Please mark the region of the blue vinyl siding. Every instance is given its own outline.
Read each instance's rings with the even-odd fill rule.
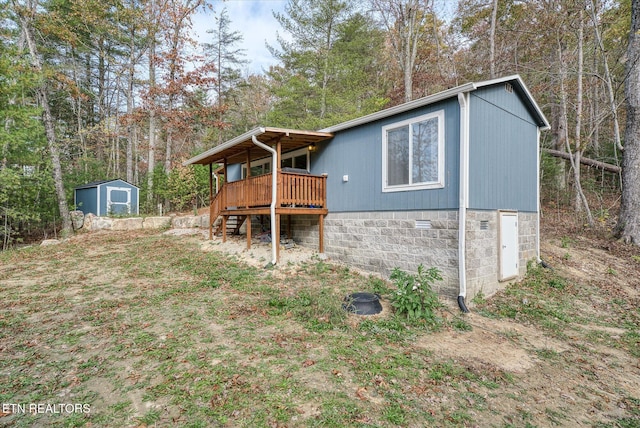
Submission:
[[[318,145],[318,151],[311,156],[311,173],[316,174],[327,173],[327,200],[328,209],[333,212],[386,211],[455,209],[458,205],[459,161],[459,105],[457,99],[452,99],[420,108],[357,127],[338,132],[332,140]],[[445,110],[445,187],[441,189],[432,189],[382,193],[382,127],[386,125],[434,112]],[[348,175],[348,182],[343,181],[343,175]]]
[[[470,102],[470,120],[469,209],[509,209],[532,212],[537,211],[537,125],[517,92],[507,92],[502,84],[484,88],[471,93]]]
[[[82,211],[85,215],[90,213],[97,214],[97,191],[95,187],[91,188],[79,189],[76,190],[75,199],[76,209]]]

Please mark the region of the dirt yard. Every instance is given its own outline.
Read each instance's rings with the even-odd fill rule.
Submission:
[[[283,262],[274,269],[263,269],[269,259],[269,247],[263,243],[243,252],[244,241],[207,243],[201,235],[169,236],[156,232],[102,232],[80,235],[58,245],[0,253],[0,426],[236,426],[295,427],[318,426],[386,426],[545,427],[549,426],[640,427],[640,250],[601,237],[581,236],[566,230],[545,229],[542,256],[552,269],[533,269],[528,279],[492,297],[468,302],[473,312],[464,316],[451,304],[442,309],[438,327],[409,326],[394,317],[387,299],[382,314],[371,317],[344,316],[340,299],[349,292],[387,288],[380,279],[317,259],[312,252],[298,247],[283,253]]]

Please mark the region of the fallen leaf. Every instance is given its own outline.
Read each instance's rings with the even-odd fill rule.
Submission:
[[[356,396],[361,400],[367,400],[367,398],[365,395],[365,394],[367,391],[365,387],[359,387],[356,392]]]

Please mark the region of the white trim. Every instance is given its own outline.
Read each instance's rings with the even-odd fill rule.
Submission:
[[[444,110],[440,110],[435,112],[398,122],[393,123],[382,127],[382,192],[393,192],[408,191],[443,188],[445,185],[445,176],[444,172],[445,166],[445,133]],[[395,185],[388,185],[387,156],[387,151],[387,131],[405,126],[409,126],[409,142],[411,148],[412,140],[412,129],[411,125],[424,121],[429,120],[437,117],[438,131],[437,151],[438,155],[437,174],[437,181],[412,184],[413,150],[409,149],[409,184]]]
[[[253,129],[226,142],[202,153],[183,162],[183,166],[194,164],[207,158],[212,155],[216,154],[234,146],[242,142],[255,136],[258,136],[266,132],[265,127],[259,127]]]
[[[303,169],[309,170],[310,166],[310,160],[308,148],[304,147],[306,148],[299,149],[289,152],[282,154],[280,159],[281,163],[286,159],[298,157],[306,154],[306,164]],[[262,165],[271,164],[272,160],[269,156],[264,158],[255,160],[251,162],[251,168]],[[246,162],[241,163],[241,175],[243,179],[246,178]],[[294,165],[295,168],[301,168],[299,167]]]
[[[536,252],[537,262],[541,263],[540,242],[541,235],[540,228],[541,204],[540,179],[540,139],[541,131],[539,127],[537,130],[536,163],[536,190],[537,196],[536,200],[537,204],[536,229]]]
[[[99,218],[101,215],[101,209],[100,211],[101,203],[101,194],[100,190],[101,186],[99,184],[97,187],[96,185],[97,191],[97,203],[96,210],[97,212],[96,214]]]
[[[468,83],[463,85],[412,101],[352,120],[326,128],[319,130],[321,132],[333,133],[388,117],[424,106],[456,96],[458,93],[471,91],[476,89],[475,83]]]
[[[459,293],[459,297],[466,298],[466,218],[468,202],[469,174],[469,120],[470,116],[469,93],[458,93],[458,101],[460,105],[460,156],[459,165],[460,181],[459,185],[458,244]]]
[[[417,108],[425,106],[457,96],[460,93],[466,93],[474,91],[481,87],[507,82],[513,82],[515,81],[527,98],[531,106],[535,111],[543,125],[542,130],[550,129],[549,123],[519,75],[511,75],[496,79],[480,82],[472,82],[412,101],[371,114],[319,130],[321,132],[333,133],[382,119]]]
[[[127,210],[126,214],[131,214],[131,188],[127,187],[106,186],[107,193],[106,194],[106,200],[107,214],[111,213],[111,207],[113,204],[120,205],[127,205]],[[126,203],[119,202],[115,202],[115,203],[111,201],[111,191],[124,191],[127,195],[127,199]]]
[[[505,82],[517,81],[520,87],[525,94],[528,100],[535,111],[544,124],[542,127],[538,126],[539,129],[546,130],[551,129],[548,121],[540,108],[532,96],[530,92],[522,79],[519,75],[511,75],[486,81],[480,82],[475,83],[476,88],[493,85]]]

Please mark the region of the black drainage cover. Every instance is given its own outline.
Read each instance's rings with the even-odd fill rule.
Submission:
[[[345,297],[344,302],[342,306],[344,310],[359,315],[371,315],[380,313],[382,310],[382,306],[380,302],[380,296],[377,294],[360,292],[349,295]]]

